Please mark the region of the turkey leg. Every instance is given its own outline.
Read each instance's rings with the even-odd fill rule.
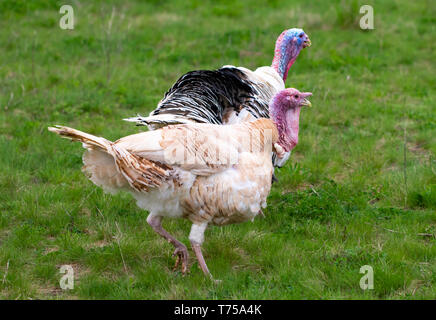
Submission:
[[[203,223],[201,224],[193,224],[191,228],[191,231],[189,237],[192,247],[198,261],[200,267],[204,274],[209,277],[212,278],[212,276],[206,264],[201,250],[201,246],[204,240],[204,232],[207,226],[207,223]]]
[[[177,269],[181,261],[181,270],[183,274],[186,274],[188,267],[188,254],[187,247],[182,243],[176,239],[171,235],[163,228],[161,223],[163,218],[160,216],[154,216],[150,214],[147,218],[147,222],[152,228],[156,232],[170,243],[175,247],[175,252],[174,250],[173,256],[177,256],[176,262],[173,271]]]

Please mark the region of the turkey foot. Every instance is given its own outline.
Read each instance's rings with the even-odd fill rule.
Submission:
[[[187,273],[188,269],[188,257],[189,257],[187,248],[185,245],[181,244],[182,245],[177,246],[172,256],[174,257],[177,256],[175,264],[173,271],[176,271],[181,261],[181,271],[184,276]]]

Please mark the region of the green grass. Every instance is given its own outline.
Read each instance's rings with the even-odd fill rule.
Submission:
[[[436,291],[436,8],[431,1],[369,1],[374,6],[375,30],[363,31],[358,28],[359,7],[368,1],[255,1],[251,2],[182,0],[166,3],[159,1],[72,1],[77,25],[73,31],[63,31],[58,26],[62,1],[0,1],[0,298],[7,299],[331,299],[435,299]],[[82,146],[60,139],[45,129],[50,125],[63,124],[113,139],[143,130],[120,120],[125,117],[149,113],[178,76],[190,70],[204,68],[211,69],[230,64],[253,68],[270,64],[276,37],[284,28],[301,27],[311,36],[312,47],[303,51],[290,72],[287,86],[313,92],[312,107],[301,114],[300,142],[287,166],[279,170],[265,212],[267,218],[250,223],[208,229],[204,246],[205,258],[214,276],[224,281],[218,286],[206,280],[193,257],[191,273],[185,277],[172,271],[172,247],[153,232],[146,222],[147,213],[140,210],[128,194],[106,195],[81,173]],[[73,265],[75,272],[75,289],[68,291],[61,290],[59,267],[65,264]],[[164,227],[188,245],[189,221],[166,221]],[[359,268],[370,264],[374,270],[374,290],[361,291]],[[113,12],[112,28],[107,28]]]

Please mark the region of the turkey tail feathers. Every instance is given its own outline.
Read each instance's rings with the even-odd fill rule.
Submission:
[[[88,150],[84,157],[84,169],[90,176],[89,178],[96,184],[108,190],[113,191],[123,185],[118,178],[114,187],[114,178],[121,173],[125,181],[134,189],[141,192],[146,192],[151,188],[160,187],[164,182],[168,180],[172,168],[166,165],[143,158],[130,152],[124,148],[104,138],[95,136],[75,129],[63,126],[58,126],[54,127],[49,127],[48,130],[66,138],[76,141],[82,142],[84,148]],[[111,156],[115,162],[112,170],[108,169],[107,160],[107,156]],[[102,173],[99,169],[103,167],[103,163],[107,170]]]
[[[93,149],[97,148],[106,151],[109,149],[112,142],[106,139],[92,135],[86,133],[69,127],[61,126],[56,125],[55,127],[48,127],[48,130],[57,134],[64,138],[70,139],[74,141],[79,141],[83,143],[85,148],[89,148]]]

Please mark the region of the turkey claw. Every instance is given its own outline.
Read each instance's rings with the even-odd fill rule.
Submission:
[[[181,261],[181,271],[184,276],[187,273],[188,269],[188,257],[189,257],[187,249],[184,245],[183,247],[177,247],[172,255],[173,257],[177,256],[177,257],[173,271],[176,271],[178,268]]]

